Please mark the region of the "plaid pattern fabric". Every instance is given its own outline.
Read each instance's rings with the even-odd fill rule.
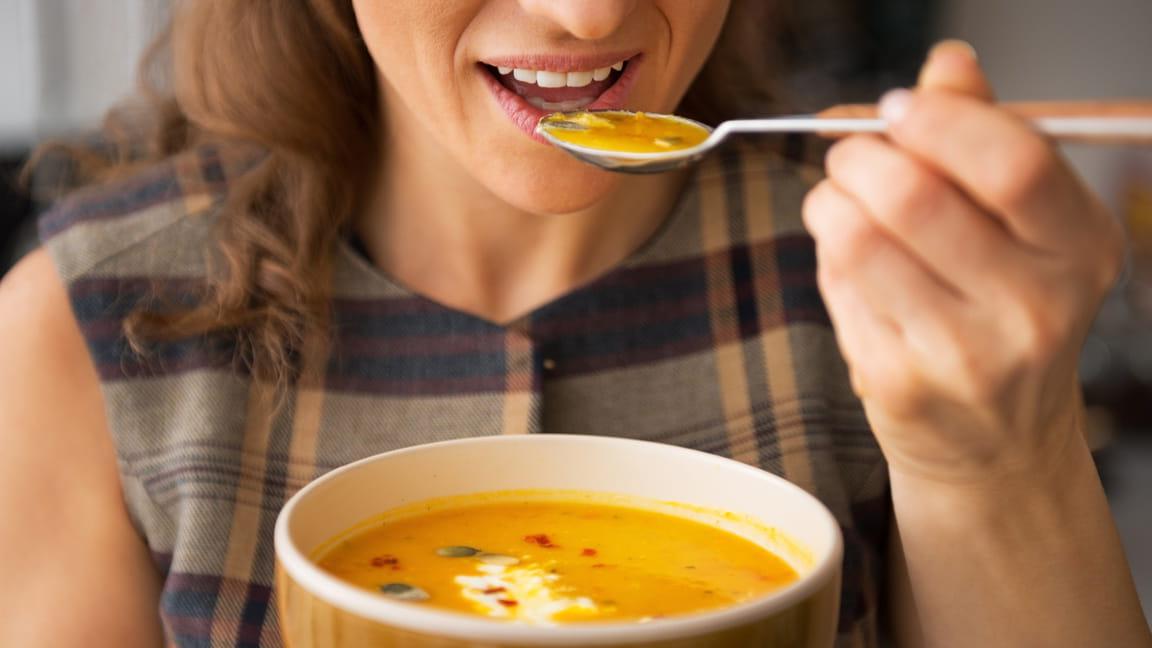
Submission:
[[[690,447],[737,459],[784,476],[819,496],[840,520],[847,541],[840,646],[876,646],[877,600],[889,511],[885,465],[852,391],[815,283],[815,248],[800,224],[800,201],[817,173],[779,153],[732,148],[701,165],[660,233],[617,269],[503,327],[439,305],[392,282],[349,245],[338,248],[333,293],[334,335],[319,353],[306,353],[314,380],[290,390],[286,404],[270,415],[268,390],[235,370],[228,342],[212,337],[160,344],[144,358],[131,354],[120,331],[125,314],[165,300],[187,300],[206,272],[204,259],[229,181],[248,167],[244,159],[219,148],[203,148],[168,161],[130,179],[75,195],[41,218],[41,235],[58,265],[102,380],[127,503],[165,581],[159,608],[172,646],[280,646],[273,590],[273,524],[283,502],[308,481],[333,468],[383,451],[451,438],[501,434],[578,433],[639,438]]]

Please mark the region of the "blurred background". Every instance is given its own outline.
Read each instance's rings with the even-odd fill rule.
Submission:
[[[1152,0],[877,0],[766,0],[786,3],[797,16],[797,29],[782,36],[789,72],[784,82],[794,103],[804,109],[817,110],[842,101],[874,101],[885,88],[913,84],[918,66],[931,42],[949,36],[973,42],[1004,100],[1120,98],[1152,99]],[[97,126],[106,109],[133,90],[136,60],[167,19],[169,0],[0,0],[0,275],[34,244],[33,207],[14,182],[19,168],[36,141],[83,132]],[[1092,411],[1091,439],[1136,575],[1146,614],[1152,619],[1152,509],[1144,498],[1152,495],[1152,269],[1152,149],[1086,148],[1068,148],[1069,158],[1131,231],[1132,257],[1128,272],[1106,305],[1082,358],[1083,383]]]

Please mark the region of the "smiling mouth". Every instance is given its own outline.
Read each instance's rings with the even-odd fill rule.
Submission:
[[[477,62],[478,73],[491,93],[497,105],[523,134],[541,144],[549,144],[536,130],[536,126],[543,117],[554,112],[584,110],[622,110],[628,104],[645,56],[642,52],[608,54],[598,57],[575,57],[560,55],[526,55]]]
[[[483,68],[502,86],[536,108],[551,112],[582,110],[594,104],[619,83],[632,59],[624,59],[603,67],[584,70],[562,71],[512,67],[482,64]]]

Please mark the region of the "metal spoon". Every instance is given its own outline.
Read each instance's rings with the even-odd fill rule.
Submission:
[[[746,133],[817,133],[835,136],[859,133],[884,133],[889,127],[884,120],[873,117],[838,117],[833,115],[874,113],[874,106],[851,106],[832,110],[816,115],[726,121],[714,129],[698,122],[678,116],[644,113],[651,118],[672,120],[694,125],[711,133],[706,140],[694,147],[656,152],[635,153],[592,148],[571,143],[558,138],[551,132],[555,125],[545,128],[542,120],[536,131],[546,140],[581,160],[607,170],[637,174],[666,172],[697,162],[731,135]],[[1039,131],[1057,139],[1099,143],[1152,143],[1152,102],[1095,102],[1082,104],[1058,103],[1039,103],[1007,105],[1008,109],[1031,119]],[[583,129],[582,125],[564,121],[560,129]],[[1094,109],[1092,115],[1077,115],[1077,108]]]

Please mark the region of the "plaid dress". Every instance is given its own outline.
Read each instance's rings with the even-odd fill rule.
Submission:
[[[611,271],[507,325],[494,324],[414,294],[380,272],[350,243],[335,249],[332,338],[312,361],[315,380],[293,386],[275,416],[265,416],[266,389],[235,368],[225,337],[209,336],[160,344],[143,358],[132,354],[121,332],[124,317],[137,309],[191,297],[207,272],[205,260],[229,185],[250,163],[224,149],[204,146],[126,179],[73,194],[40,218],[41,237],[58,267],[100,376],[128,509],[151,550],[164,587],[158,610],[171,644],[179,647],[280,646],[273,587],[273,524],[284,501],[313,478],[348,462],[409,445],[480,435],[574,433],[638,438],[689,447],[744,461],[785,477],[818,496],[838,518],[846,539],[840,646],[875,646],[889,506],[885,465],[851,386],[815,283],[815,246],[800,224],[800,202],[819,172],[781,152],[730,149],[700,165],[663,227],[645,246]]]

